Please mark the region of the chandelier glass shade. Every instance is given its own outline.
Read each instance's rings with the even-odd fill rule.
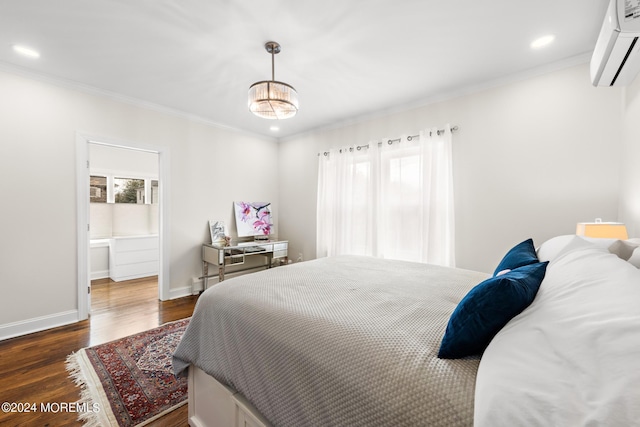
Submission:
[[[298,110],[298,95],[296,91],[292,86],[282,82],[275,81],[274,55],[280,52],[280,47],[278,43],[274,42],[269,42],[265,44],[265,48],[272,56],[272,80],[268,80],[257,82],[250,86],[248,96],[248,105],[251,112],[259,117],[269,119],[286,119],[295,116]]]

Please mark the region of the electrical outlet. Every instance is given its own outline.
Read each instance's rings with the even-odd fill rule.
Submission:
[[[302,262],[303,260],[303,255],[304,254],[300,253],[298,255],[298,259],[297,257],[296,262]]]

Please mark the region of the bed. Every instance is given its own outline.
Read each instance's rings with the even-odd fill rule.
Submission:
[[[566,415],[567,401],[585,399],[570,384],[574,369],[592,369],[600,374],[598,357],[583,365],[563,364],[567,386],[538,399],[534,391],[521,385],[530,383],[555,389],[554,377],[544,380],[534,366],[539,354],[549,352],[541,369],[549,369],[565,351],[544,339],[523,338],[523,332],[536,337],[536,324],[556,321],[536,308],[539,298],[512,319],[490,341],[481,360],[480,354],[451,359],[437,357],[453,316],[477,284],[493,280],[497,276],[467,270],[357,256],[318,259],[227,280],[207,290],[199,299],[189,326],[173,358],[176,375],[189,375],[189,423],[193,426],[225,427],[236,426],[413,426],[582,425]],[[538,293],[544,298],[558,299],[545,286],[578,274],[581,263],[594,264],[594,259],[604,259],[603,268],[609,276],[598,284],[610,290],[612,283],[624,282],[625,301],[640,301],[640,270],[603,247],[588,242],[582,247],[567,240],[540,248],[542,255],[549,256],[547,273]],[[640,375],[628,361],[624,380],[616,376],[608,401],[627,419],[640,420],[640,392],[631,389],[623,399],[621,387],[639,383]],[[606,314],[620,319],[624,332],[613,332],[615,343],[625,342],[624,350],[639,360],[640,310],[618,312],[611,308]],[[612,420],[610,410],[587,419]],[[571,414],[588,410],[577,403]],[[523,363],[510,363],[521,358],[529,364],[522,374]],[[560,407],[552,418],[548,418],[550,408]],[[576,309],[575,316],[580,320],[586,311]],[[600,388],[599,375],[592,385]],[[566,255],[579,253],[576,261]],[[583,338],[597,340],[592,333]],[[567,294],[577,293],[570,285]]]

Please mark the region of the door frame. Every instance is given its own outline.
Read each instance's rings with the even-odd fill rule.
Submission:
[[[163,301],[170,299],[170,235],[169,198],[170,182],[169,177],[170,161],[169,148],[156,146],[80,132],[76,132],[76,142],[77,224],[77,256],[78,320],[87,320],[90,310],[90,295],[88,291],[90,284],[89,253],[90,249],[90,234],[89,229],[90,217],[89,212],[90,206],[89,183],[89,144],[98,144],[115,147],[151,152],[158,154],[159,204],[159,260],[158,283],[158,299]]]

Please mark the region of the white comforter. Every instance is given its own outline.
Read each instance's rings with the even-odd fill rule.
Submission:
[[[640,270],[605,250],[577,240],[552,260],[536,298],[529,308],[511,321],[493,340],[483,355],[477,376],[474,421],[477,427],[520,426],[625,426],[640,425]]]

